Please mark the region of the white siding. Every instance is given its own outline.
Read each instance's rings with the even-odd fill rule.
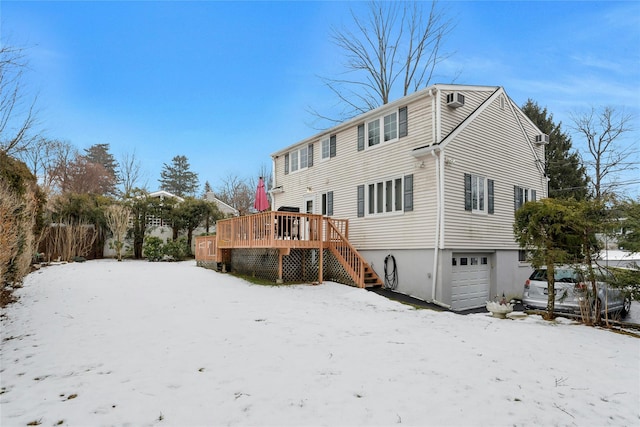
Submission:
[[[276,180],[275,186],[282,186],[283,192],[274,194],[273,210],[283,206],[299,207],[303,212],[306,199],[313,198],[316,213],[321,213],[321,194],[333,190],[334,217],[349,219],[350,240],[360,250],[410,249],[433,248],[435,244],[437,198],[436,164],[438,156],[427,155],[419,159],[413,157],[412,150],[441,142],[433,139],[434,98],[429,95],[432,90],[425,90],[335,128],[337,157],[322,161],[321,156],[321,140],[334,133],[320,134],[288,149],[291,150],[314,143],[314,165],[308,169],[284,174],[285,150],[274,156]],[[443,248],[486,250],[517,249],[512,234],[514,185],[536,189],[539,198],[546,196],[546,181],[536,166],[532,146],[540,159],[544,160],[544,147],[533,145],[536,129],[500,90],[505,103],[502,109],[499,96],[484,110],[478,110],[499,88],[493,87],[436,85],[432,93],[439,94],[440,110],[441,135],[443,139],[453,130],[461,132],[443,147],[446,158],[454,161],[445,165],[444,235]],[[357,186],[403,176],[410,174],[414,176],[414,211],[389,215],[357,218]],[[404,106],[408,106],[408,136],[361,151],[357,151],[357,125]],[[495,181],[495,215],[473,214],[464,210],[464,173],[479,174]],[[446,94],[456,90],[465,94],[465,105],[455,109],[446,106]],[[464,121],[476,111],[483,111],[468,123]]]
[[[331,134],[320,135],[315,139],[305,141],[302,145],[314,142],[314,165],[305,170],[284,174],[284,155],[280,153],[276,159],[276,186],[282,185],[284,192],[275,194],[274,210],[283,205],[303,208],[305,198],[313,197],[316,213],[320,213],[321,194],[333,190],[334,200],[334,218],[349,218],[350,241],[359,249],[394,248],[405,249],[433,247],[434,239],[436,195],[434,162],[430,159],[423,164],[411,155],[413,149],[433,143],[432,136],[432,98],[424,91],[422,96],[414,97],[406,104],[396,103],[387,109],[381,109],[376,116],[382,116],[401,107],[408,106],[408,135],[393,142],[380,144],[362,151],[357,151],[357,126],[366,120],[354,121],[351,125],[338,131],[336,135],[336,157],[322,161],[320,140]],[[357,186],[393,178],[399,178],[413,173],[414,185],[414,210],[410,212],[395,213],[382,216],[357,217]]]
[[[512,230],[514,216],[513,185],[535,189],[539,199],[546,194],[546,181],[537,166],[528,137],[523,134],[519,121],[511,108],[500,109],[500,99],[496,99],[449,144],[445,151],[447,157],[455,159],[455,163],[445,168],[446,173],[445,182],[446,190],[445,211],[446,209],[445,248],[517,249]],[[494,181],[495,214],[480,214],[464,211],[464,173],[483,176]],[[540,156],[544,159],[543,150]]]

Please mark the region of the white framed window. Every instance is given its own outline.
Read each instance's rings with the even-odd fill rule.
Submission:
[[[397,113],[393,111],[393,113],[383,117],[384,125],[384,140],[385,142],[397,139],[398,135],[397,128]]]
[[[358,125],[357,132],[357,150],[362,152],[366,148],[375,146],[383,143],[395,141],[408,135],[408,111],[407,107],[403,107],[390,113],[372,120],[368,122]]]
[[[465,204],[465,210],[477,213],[483,213],[494,214],[494,181],[485,177],[478,175],[464,174]]]
[[[486,189],[485,178],[480,176],[472,175],[472,211],[485,211]]]
[[[380,143],[380,119],[376,119],[368,123],[367,124],[368,146],[371,147]]]
[[[366,199],[365,203],[367,207],[366,213],[368,215],[389,214],[403,211],[403,180],[401,176],[367,184]]]
[[[518,186],[514,186],[514,211],[518,210],[521,207],[528,201],[536,201],[536,190]]]
[[[284,163],[285,169],[285,174],[296,171],[305,169],[313,166],[313,144],[309,144],[296,150],[291,151],[285,155]]]
[[[330,138],[328,137],[321,141],[321,157],[322,159],[326,159],[330,157]]]
[[[304,147],[300,149],[299,150],[299,169],[306,169],[308,165],[308,147]]]
[[[290,171],[293,172],[297,171],[300,168],[299,163],[299,150],[297,150],[290,153]]]

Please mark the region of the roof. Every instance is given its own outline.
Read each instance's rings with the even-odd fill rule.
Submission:
[[[343,129],[353,126],[371,117],[380,115],[383,111],[401,107],[417,99],[433,96],[434,91],[458,90],[491,91],[495,92],[502,87],[496,86],[453,85],[451,84],[436,84],[408,95],[369,111],[323,131],[305,139],[290,145],[285,148],[272,153],[272,157],[283,155],[297,146],[310,143],[325,135],[337,133]]]
[[[181,202],[185,200],[181,197],[173,194],[164,190],[159,190],[154,192],[149,193],[150,198],[151,197],[155,197],[164,198],[164,197],[177,199]]]
[[[209,201],[216,203],[220,211],[224,213],[231,213],[234,215],[239,215],[239,211],[221,200],[215,197],[215,193],[213,192],[209,192],[205,193],[204,198]]]

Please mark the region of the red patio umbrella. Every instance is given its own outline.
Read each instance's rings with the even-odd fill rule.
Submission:
[[[259,180],[256,192],[254,207],[259,213],[268,209],[269,209],[269,204],[265,188],[264,182],[262,177],[260,177]]]

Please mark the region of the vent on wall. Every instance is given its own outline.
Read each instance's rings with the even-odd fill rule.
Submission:
[[[545,134],[539,134],[535,136],[535,143],[539,145],[549,144],[549,135]]]
[[[447,106],[454,108],[457,108],[463,106],[465,102],[465,96],[458,92],[453,92],[446,95],[446,102]]]

